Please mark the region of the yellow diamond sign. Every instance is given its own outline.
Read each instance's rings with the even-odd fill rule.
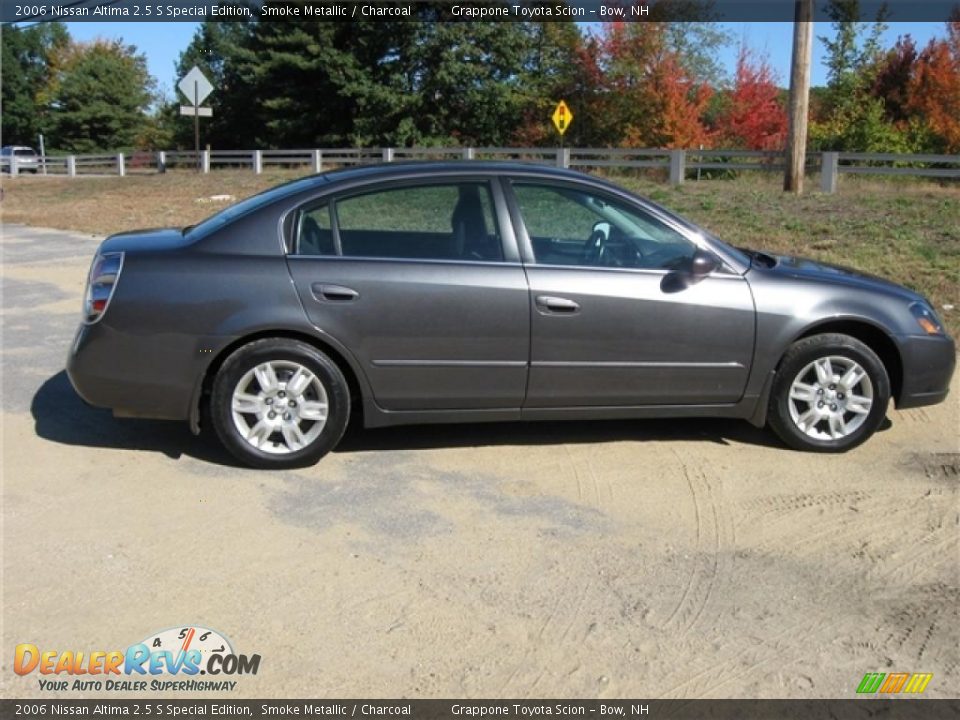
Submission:
[[[552,115],[552,120],[558,131],[562,136],[566,131],[572,122],[573,118],[573,113],[562,99],[557,105]]]

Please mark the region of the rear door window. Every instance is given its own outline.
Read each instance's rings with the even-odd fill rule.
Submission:
[[[493,209],[493,202],[489,186],[486,182],[453,182],[384,189],[336,200],[335,214],[342,255],[350,257],[363,257],[486,262],[503,260],[502,244]]]
[[[296,253],[302,255],[313,255],[328,256],[337,254],[332,228],[331,213],[329,202],[303,209],[297,215],[295,234],[296,240]]]

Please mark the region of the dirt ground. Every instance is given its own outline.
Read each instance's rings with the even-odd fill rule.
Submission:
[[[262,655],[259,674],[240,677],[231,697],[728,697],[851,698],[865,672],[933,672],[926,696],[960,696],[960,383],[943,406],[889,413],[889,425],[865,446],[842,456],[820,456],[787,451],[770,435],[742,423],[704,420],[526,424],[351,430],[340,449],[309,470],[269,473],[236,468],[211,438],[193,438],[184,424],[126,420],[84,406],[70,389],[62,368],[78,319],[84,277],[97,238],[5,225],[3,235],[2,459],[3,589],[0,693],[4,697],[39,697],[38,674],[18,677],[11,670],[15,644],[30,642],[47,649],[106,650],[124,648],[161,629],[195,624],[220,630],[240,653]],[[75,699],[99,693],[50,693]]]

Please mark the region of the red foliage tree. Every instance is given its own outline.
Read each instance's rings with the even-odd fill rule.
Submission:
[[[915,70],[910,85],[910,106],[923,115],[932,131],[942,139],[945,149],[949,152],[960,152],[960,21],[953,21],[948,24],[948,38],[944,40],[931,40],[918,57]]]
[[[657,22],[645,23],[614,22],[605,25],[600,45],[602,76],[607,126],[620,144],[636,147],[688,148],[711,144],[712,134],[702,119],[712,93],[710,86],[695,80],[666,42],[666,24]]]
[[[788,118],[782,103],[774,72],[765,57],[756,58],[746,46],[742,46],[738,56],[734,86],[730,94],[728,106],[718,119],[718,131],[725,141],[754,150],[783,150],[788,126]]]
[[[886,53],[878,66],[870,94],[883,101],[887,118],[892,122],[899,123],[908,120],[911,113],[909,106],[910,83],[913,76],[918,55],[915,43],[909,34],[898,39],[894,47]]]

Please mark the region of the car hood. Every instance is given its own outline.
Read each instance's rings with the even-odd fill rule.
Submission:
[[[794,256],[770,254],[777,262],[771,267],[763,269],[769,273],[836,285],[844,285],[900,297],[908,301],[924,301],[923,295],[888,280],[846,267]]]
[[[149,252],[160,251],[182,247],[189,243],[181,230],[169,228],[158,228],[132,231],[119,233],[109,236],[101,245],[100,252]]]

